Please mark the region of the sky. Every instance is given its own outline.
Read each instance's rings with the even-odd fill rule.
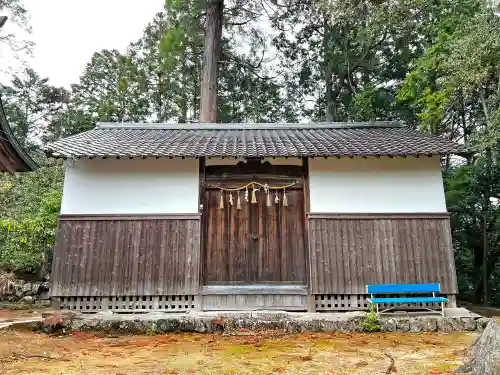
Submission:
[[[32,34],[27,37],[35,43],[34,55],[26,63],[43,76],[49,78],[52,85],[68,87],[72,83],[76,83],[94,52],[104,49],[117,49],[123,52],[129,43],[141,37],[143,30],[152,19],[156,13],[163,9],[164,0],[35,0],[23,0],[24,5],[30,13],[32,30]],[[16,68],[18,64],[11,57],[8,62],[1,62],[4,68],[8,65]],[[7,31],[16,31],[12,27]],[[6,79],[5,75],[0,79]]]

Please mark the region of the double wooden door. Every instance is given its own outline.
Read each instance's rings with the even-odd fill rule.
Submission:
[[[236,204],[237,195],[233,193],[234,204],[230,206],[227,193],[224,194],[224,208],[220,208],[220,189],[206,189],[205,194],[205,201],[203,213],[205,228],[205,244],[203,277],[206,285],[219,284],[306,283],[306,255],[304,241],[305,218],[304,213],[304,198],[302,189],[286,189],[288,205],[283,207],[283,191],[279,192],[279,203],[275,204],[273,191],[270,207],[266,205],[266,194],[262,191],[256,192],[258,202],[253,204],[245,201],[243,192],[240,193],[241,209],[237,211]]]

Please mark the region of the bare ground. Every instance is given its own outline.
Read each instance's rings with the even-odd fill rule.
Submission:
[[[320,375],[327,374],[386,374],[390,363],[389,355],[395,359],[395,367],[391,373],[406,374],[453,374],[455,368],[464,362],[467,351],[475,339],[476,334],[458,333],[446,335],[435,333],[412,334],[394,333],[360,334],[324,333],[288,335],[278,332],[267,332],[256,335],[244,332],[237,336],[230,336],[210,334],[171,334],[151,336],[133,336],[105,337],[76,331],[70,336],[55,337],[28,332],[1,330],[0,335],[0,373],[4,375],[118,375],[197,374],[201,375],[260,374]]]

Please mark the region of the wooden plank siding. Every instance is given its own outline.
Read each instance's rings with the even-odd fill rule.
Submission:
[[[171,219],[137,218],[105,218],[101,221],[96,216],[89,220],[83,218],[67,220],[61,218],[58,235],[54,251],[51,294],[53,297],[80,296],[137,296],[194,295],[199,293],[200,241],[200,219],[198,214]]]
[[[236,209],[237,194],[233,193],[234,205],[229,206],[227,192],[224,196],[224,209],[219,209],[220,193],[219,189],[206,189],[207,239],[204,266],[204,280],[206,284],[239,282],[244,283],[261,283],[278,282],[301,283],[306,284],[306,259],[304,241],[304,199],[302,189],[286,189],[288,206],[283,207],[283,191],[278,192],[279,204],[274,203],[274,190],[272,194],[272,203],[270,207],[266,207],[266,194],[262,191],[257,192],[257,204],[244,201],[244,192],[240,192],[241,202],[241,210]]]
[[[312,294],[365,294],[367,284],[388,283],[440,283],[443,294],[457,294],[457,282],[448,215],[424,214],[383,214],[377,215],[341,214],[310,214],[309,220],[310,283]]]

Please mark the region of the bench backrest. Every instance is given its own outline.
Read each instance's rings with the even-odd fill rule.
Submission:
[[[367,285],[367,293],[371,294],[384,293],[423,293],[440,292],[440,284],[383,284]]]

